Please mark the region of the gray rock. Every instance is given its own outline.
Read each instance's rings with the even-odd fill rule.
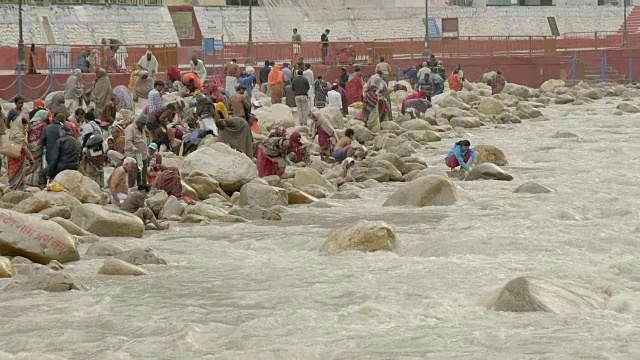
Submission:
[[[148,264],[167,265],[167,261],[159,257],[157,253],[153,249],[149,248],[144,249],[140,248],[134,248],[115,255],[115,258],[121,260],[125,261],[131,264],[138,265]]]

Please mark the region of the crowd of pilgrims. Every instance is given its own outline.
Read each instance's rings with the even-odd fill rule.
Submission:
[[[8,135],[1,152],[7,158],[7,177],[9,189],[23,189],[25,185],[43,188],[63,170],[77,170],[109,190],[111,202],[118,205],[128,196],[128,189],[149,184],[183,199],[179,169],[162,165],[162,152],[171,152],[183,157],[194,151],[209,137],[213,137],[255,160],[260,177],[273,175],[284,176],[284,167],[294,164],[303,166],[309,162],[308,144],[303,144],[301,133],[295,131],[289,134],[285,128],[278,127],[265,136],[259,135],[258,120],[251,112],[262,104],[251,96],[256,86],[271,99],[272,104],[283,103],[298,108],[299,125],[308,126],[311,141],[317,137],[323,159],[343,163],[345,181],[351,181],[347,171],[354,158],[366,156],[366,149],[354,142],[354,130],[348,129],[340,139],[331,123],[318,109],[335,106],[346,116],[350,106],[359,108],[354,118],[362,120],[369,129],[379,131],[379,122],[392,120],[390,93],[408,89],[400,83],[389,89],[391,67],[382,57],[374,74],[366,80],[358,66],[351,75],[343,67],[340,77],[330,84],[320,76],[315,77],[310,65],[301,61],[291,69],[285,62],[282,67],[268,60],[257,75],[251,66],[241,70],[234,60],[223,67],[226,77],[224,90],[213,81],[204,81],[207,73],[202,61],[193,56],[190,71],[183,74],[175,67],[167,68],[167,82],[157,80],[158,62],[150,51],[138,61],[138,68],[132,72],[129,86],[120,85],[112,88],[107,71],[96,66],[94,85],[85,88],[82,76],[84,69],[74,69],[65,84],[64,91],[56,93],[47,102],[36,100],[29,112],[24,106],[24,99],[18,96],[12,100],[16,106],[5,115],[1,113],[0,134]],[[441,62],[432,56],[427,62],[409,68],[403,73],[417,91],[405,96],[400,105],[400,112],[414,117],[431,107],[431,97],[443,92],[445,88],[445,72]],[[308,90],[308,109],[302,109],[296,101],[294,81],[296,77]],[[464,79],[462,70],[458,67],[446,79],[449,89],[460,90]],[[139,115],[135,116],[135,106],[143,98],[147,103]],[[104,178],[104,166],[116,168],[109,179]],[[495,88],[505,85],[500,74],[491,85]]]

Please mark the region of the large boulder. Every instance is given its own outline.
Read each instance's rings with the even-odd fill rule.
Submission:
[[[400,138],[405,138],[409,140],[419,142],[417,143],[423,144],[431,142],[436,142],[441,141],[442,138],[441,135],[436,132],[428,130],[411,130],[402,134]]]
[[[96,182],[77,171],[73,170],[66,170],[61,172],[54,178],[53,182],[61,185],[66,189],[69,194],[79,200],[80,202],[85,203],[97,204],[103,202],[103,198],[101,188]]]
[[[455,117],[472,117],[473,115],[467,111],[462,110],[458,108],[448,107],[450,108],[439,108],[436,112],[437,118],[444,118],[448,120],[449,120]]]
[[[339,129],[344,129],[345,125],[341,109],[334,107],[326,107],[319,110],[321,114],[322,114],[330,121],[334,128]]]
[[[637,107],[633,105],[626,102],[621,102],[615,108],[619,110],[628,113],[636,113],[640,112],[640,109]]]
[[[516,110],[520,111],[526,114],[531,118],[535,118],[543,116],[543,115],[540,110],[539,110],[528,104],[523,103],[519,103],[516,108]]]
[[[354,136],[357,141],[362,144],[366,143],[365,142],[373,140],[376,135],[370,130],[363,125],[357,125],[351,127],[354,131]]]
[[[147,198],[145,202],[147,207],[151,209],[154,213],[156,217],[159,215],[167,200],[168,196],[166,192],[162,190],[156,192]]]
[[[222,189],[229,193],[240,190],[243,185],[258,177],[257,168],[253,161],[244,154],[237,151],[222,143],[215,143],[208,147],[201,148],[190,154],[185,159],[181,171],[184,176],[188,177],[191,173],[198,172],[208,175],[217,181]]]
[[[32,264],[27,266],[26,267],[27,279],[17,281],[6,286],[3,290],[8,291],[32,291],[36,290],[52,292],[60,292],[74,290],[86,290],[82,283],[72,276],[61,271],[54,270],[46,266],[38,264]]]
[[[167,265],[167,262],[156,253],[154,249],[148,248],[143,249],[141,248],[134,248],[136,249],[131,249],[118,254],[114,257],[117,259],[122,260],[128,263],[136,265],[150,264],[161,265]]]
[[[97,257],[104,256],[115,256],[119,254],[124,252],[124,249],[117,246],[102,242],[96,242],[90,246],[87,250],[85,254],[87,256],[93,256]]]
[[[427,121],[419,119],[413,119],[411,120],[405,121],[401,124],[400,125],[403,129],[408,130],[432,130],[433,126],[428,123]],[[382,122],[384,123],[382,124],[386,123],[388,122]]]
[[[388,182],[390,179],[390,175],[388,170],[384,167],[374,167],[358,166],[351,169],[351,174],[354,179],[358,182],[363,182],[371,179],[375,180],[379,182]]]
[[[589,89],[583,89],[578,91],[578,97],[582,98],[586,98],[594,100],[601,99],[602,97],[598,91],[597,89],[591,88]]]
[[[187,208],[187,213],[191,215],[195,215],[204,217],[210,220],[218,220],[228,215],[226,211],[220,208],[213,205],[202,203],[197,203],[195,206]]]
[[[29,197],[18,204],[12,208],[12,210],[18,212],[27,214],[32,213],[38,213],[48,208],[52,205],[47,201],[39,198],[33,197]]]
[[[81,205],[82,203],[77,199],[66,192],[56,192],[46,191],[42,190],[34,194],[34,197],[47,201],[53,206],[64,206],[68,207],[73,210],[76,207]]]
[[[96,204],[83,204],[72,211],[71,221],[83,229],[99,236],[110,237],[135,237],[139,238],[143,235],[145,228],[143,221],[138,217],[132,214],[116,209],[104,207]]]
[[[499,166],[503,166],[508,163],[506,158],[503,152],[498,148],[494,146],[488,145],[480,145],[473,147],[476,153],[478,164],[487,163],[492,163]]]
[[[473,117],[455,117],[450,120],[449,123],[452,127],[473,128],[477,128],[482,126],[483,125],[481,121],[477,118]]]
[[[555,98],[554,103],[557,104],[564,104],[573,103],[575,100],[576,99],[572,96],[568,94],[562,94]]]
[[[220,188],[220,184],[213,178],[209,175],[201,173],[202,172],[195,171],[184,178],[184,182],[196,192],[199,199],[202,200],[207,199],[211,195],[217,193],[222,193]]]
[[[422,207],[425,206],[445,206],[452,205],[460,199],[460,194],[458,188],[449,179],[442,176],[434,175],[430,175],[417,178],[396,191],[382,206],[405,206],[405,205]]]
[[[162,209],[160,213],[160,218],[167,220],[179,220],[185,211],[185,204],[179,201],[176,197],[172,195],[173,196],[169,196]]]
[[[464,90],[463,91],[457,92],[456,97],[467,104],[469,104],[480,101],[481,99],[482,98],[474,93]]]
[[[291,205],[310,204],[318,201],[317,198],[301,190],[296,188],[290,188],[286,191],[288,199],[288,204]]]
[[[449,94],[451,95],[445,97],[438,102],[437,104],[442,107],[445,108],[456,108],[467,111],[471,109],[471,107],[463,102],[459,100],[452,94]]]
[[[489,310],[508,312],[548,312],[557,313],[602,310],[605,306],[605,301],[602,296],[573,284],[565,284],[561,285],[536,277],[522,276],[510,281],[491,296],[486,305]]]
[[[260,206],[250,205],[252,206],[240,207],[234,207],[229,211],[229,215],[239,216],[240,217],[249,220],[282,220],[281,215],[277,212],[273,210],[259,207]]]
[[[521,185],[517,188],[514,191],[514,193],[537,194],[551,193],[553,190],[543,185],[533,182],[528,182],[526,183]]]
[[[301,189],[306,186],[312,185],[316,185],[320,186],[324,188],[330,192],[335,192],[337,187],[327,180],[315,170],[311,168],[301,168],[296,170],[294,175],[293,186],[296,188]]]
[[[139,267],[119,259],[109,259],[105,260],[98,273],[103,275],[124,276],[139,276],[148,274],[147,271]]]
[[[552,79],[545,81],[539,88],[542,93],[546,92],[550,93],[554,93],[557,88],[561,88],[566,86],[565,82],[562,80],[555,79]]]
[[[10,210],[0,209],[0,254],[11,256],[22,256],[27,258],[34,262],[44,264],[48,264],[51,260],[56,260],[62,263],[79,260],[80,258],[73,236],[66,231],[63,227],[52,221],[40,220],[32,216],[23,214]]]
[[[0,278],[9,278],[13,277],[13,267],[11,262],[12,261],[7,258],[2,256],[0,256]]]
[[[4,194],[0,200],[5,203],[14,204],[18,204],[22,201],[28,198],[34,196],[31,193],[23,191],[10,191],[5,194]]]
[[[390,162],[386,160],[382,159],[374,159],[371,165],[372,168],[384,168],[389,176],[389,181],[403,181],[402,173]]]
[[[493,163],[484,163],[473,167],[465,176],[464,181],[472,181],[481,179],[484,180],[494,180],[509,181],[514,180],[512,176]]]
[[[239,205],[242,206],[255,205],[266,208],[271,208],[275,206],[288,206],[288,198],[287,191],[281,188],[279,188],[252,182],[244,185],[240,190]]]
[[[59,217],[55,217],[50,219],[50,221],[52,221],[63,227],[69,234],[77,236],[83,236],[94,235],[82,229],[68,219]]]
[[[349,250],[370,252],[379,251],[392,251],[395,247],[397,243],[397,237],[391,226],[384,222],[378,221],[367,221],[361,220],[357,222],[337,229],[332,232],[329,237],[321,247],[320,250],[329,253]]]
[[[328,197],[330,194],[328,190],[323,187],[318,185],[313,184],[311,185],[305,186],[300,189],[303,192],[317,199],[324,198]],[[291,197],[290,199],[290,205],[291,203]]]
[[[522,98],[529,98],[534,96],[535,94],[531,89],[525,86],[520,85],[511,83],[507,83],[504,88],[502,92]]]
[[[506,108],[502,102],[502,101],[492,97],[485,97],[480,100],[480,103],[478,109],[479,112],[486,115],[490,115],[494,116],[500,114],[506,110]]]
[[[71,215],[71,210],[69,207],[63,206],[53,206],[55,207],[48,208],[40,212],[40,215],[47,218],[48,219],[59,217],[59,218],[70,219]]]
[[[292,109],[284,104],[274,104],[269,107],[263,107],[255,110],[254,114],[258,120],[258,123],[263,126],[269,131],[275,128],[282,126],[286,128],[289,128],[297,126],[297,122],[293,115]]]

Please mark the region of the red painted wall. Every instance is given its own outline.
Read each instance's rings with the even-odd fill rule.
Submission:
[[[194,11],[192,6],[168,6],[168,9],[171,14],[178,12],[190,12],[192,15],[192,23],[195,31],[195,35],[194,39],[180,39],[180,46],[195,46],[202,47],[202,35],[201,30]],[[180,62],[181,64],[188,63],[188,62]],[[190,60],[190,53],[189,58]]]

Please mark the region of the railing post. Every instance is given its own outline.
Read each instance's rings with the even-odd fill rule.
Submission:
[[[54,77],[55,75],[53,71],[53,67],[51,59],[51,55],[50,55],[48,60],[49,60],[48,66],[49,70],[50,82],[49,90],[50,92],[54,92],[55,90],[55,81]]]
[[[597,36],[597,30],[594,34],[594,49],[598,49],[597,42],[598,37]]]
[[[21,96],[22,98],[23,90],[23,77],[22,79],[23,71],[23,64],[20,64],[19,62],[18,67],[18,96]]]
[[[573,86],[575,86],[577,82],[577,53],[575,50],[574,53],[572,63],[572,78]]]
[[[629,57],[629,82],[630,84],[633,83],[633,61],[632,57]]]
[[[602,84],[605,84],[606,82],[606,74],[607,60],[607,56],[606,49],[603,53],[601,64],[601,78]]]

